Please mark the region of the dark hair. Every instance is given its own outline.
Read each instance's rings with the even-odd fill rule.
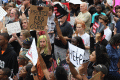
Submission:
[[[107,16],[105,16],[101,14],[100,16],[99,14],[99,19],[101,19],[106,23],[108,24],[108,20],[109,21]]]
[[[27,64],[26,67],[27,74],[25,78],[25,80],[34,80],[32,75],[30,75],[31,73],[31,69],[33,65],[31,64]]]
[[[11,70],[8,68],[2,68],[3,74],[7,75],[9,77],[11,74]]]
[[[82,38],[78,36],[77,36],[73,38],[77,39],[76,40],[78,45],[76,46],[83,49],[85,49],[85,48]]]
[[[96,51],[95,49],[96,53],[96,64],[104,64],[104,65],[108,67],[106,68],[109,68],[110,62],[110,60],[108,56],[107,51],[105,47],[105,46],[98,44],[96,46]]]
[[[13,8],[16,12],[14,13],[18,16],[16,17],[19,18],[20,14],[19,10],[17,8]]]
[[[115,9],[119,9],[120,6],[118,4],[117,6],[116,4]]]
[[[0,33],[0,35],[4,37],[5,39],[9,41],[10,37],[8,33]]]
[[[51,9],[53,13],[54,9],[52,5],[50,4],[49,4],[45,6],[50,8],[49,9],[50,11]]]
[[[120,43],[120,33],[115,34],[112,38],[111,38],[109,42],[111,46],[113,45],[117,45],[115,44]]]
[[[67,76],[68,76],[66,71],[65,70],[62,66],[58,66],[56,69],[55,76],[57,80],[68,80]]]

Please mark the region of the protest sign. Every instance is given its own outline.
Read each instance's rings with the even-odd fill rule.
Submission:
[[[70,59],[70,60],[74,66],[75,65],[77,67],[78,67],[83,63],[83,59],[84,53],[85,51],[82,49],[75,46],[70,43],[69,44],[69,53],[70,57],[69,55]]]
[[[96,34],[97,33],[99,32],[100,33],[104,30],[105,26],[98,21],[96,19],[92,27],[92,30],[90,31],[94,38]]]
[[[77,4],[81,4],[83,2],[80,0],[69,0],[69,3]]]
[[[29,23],[28,29],[31,30],[29,29],[34,30],[44,30],[46,25],[47,25],[47,21],[48,17],[49,7],[45,7],[37,6],[32,5],[30,8],[30,12]]]
[[[61,3],[67,6],[68,10],[70,10],[69,3]],[[67,21],[70,21],[70,12],[68,15]]]
[[[12,33],[20,33],[21,31],[20,23],[18,22],[13,22],[15,23],[11,23],[6,25],[7,29],[9,35],[12,35]]]
[[[7,13],[0,5],[0,21],[4,18],[2,17],[7,15]]]
[[[88,80],[101,80],[101,74],[103,73],[99,72],[97,74],[90,79]]]
[[[26,55],[33,63],[33,65],[36,65],[37,64],[38,54],[36,47],[35,40],[35,38],[33,38],[32,44],[29,50],[26,54]]]

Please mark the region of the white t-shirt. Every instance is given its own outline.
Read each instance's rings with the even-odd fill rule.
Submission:
[[[105,38],[108,42],[111,38],[112,34],[112,32],[109,28],[108,26],[104,31]]]
[[[90,35],[86,33],[81,36],[78,34],[79,37],[81,37],[85,46],[90,46]],[[89,60],[89,54],[90,56],[89,49],[88,51],[86,48],[85,53],[83,60]],[[78,35],[73,35],[76,36]]]

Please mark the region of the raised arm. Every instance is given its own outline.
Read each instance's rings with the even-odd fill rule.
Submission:
[[[61,40],[64,45],[67,45],[67,41],[66,40],[63,36],[60,28],[58,23],[58,19],[56,18],[55,17],[56,28],[59,39]]]

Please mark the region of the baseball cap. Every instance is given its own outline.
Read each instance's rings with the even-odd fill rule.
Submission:
[[[94,69],[97,71],[101,71],[103,74],[107,75],[108,71],[107,67],[105,65],[99,64],[96,66],[94,66]]]
[[[29,38],[27,38],[22,42],[27,45],[31,45],[33,40],[30,36]]]

